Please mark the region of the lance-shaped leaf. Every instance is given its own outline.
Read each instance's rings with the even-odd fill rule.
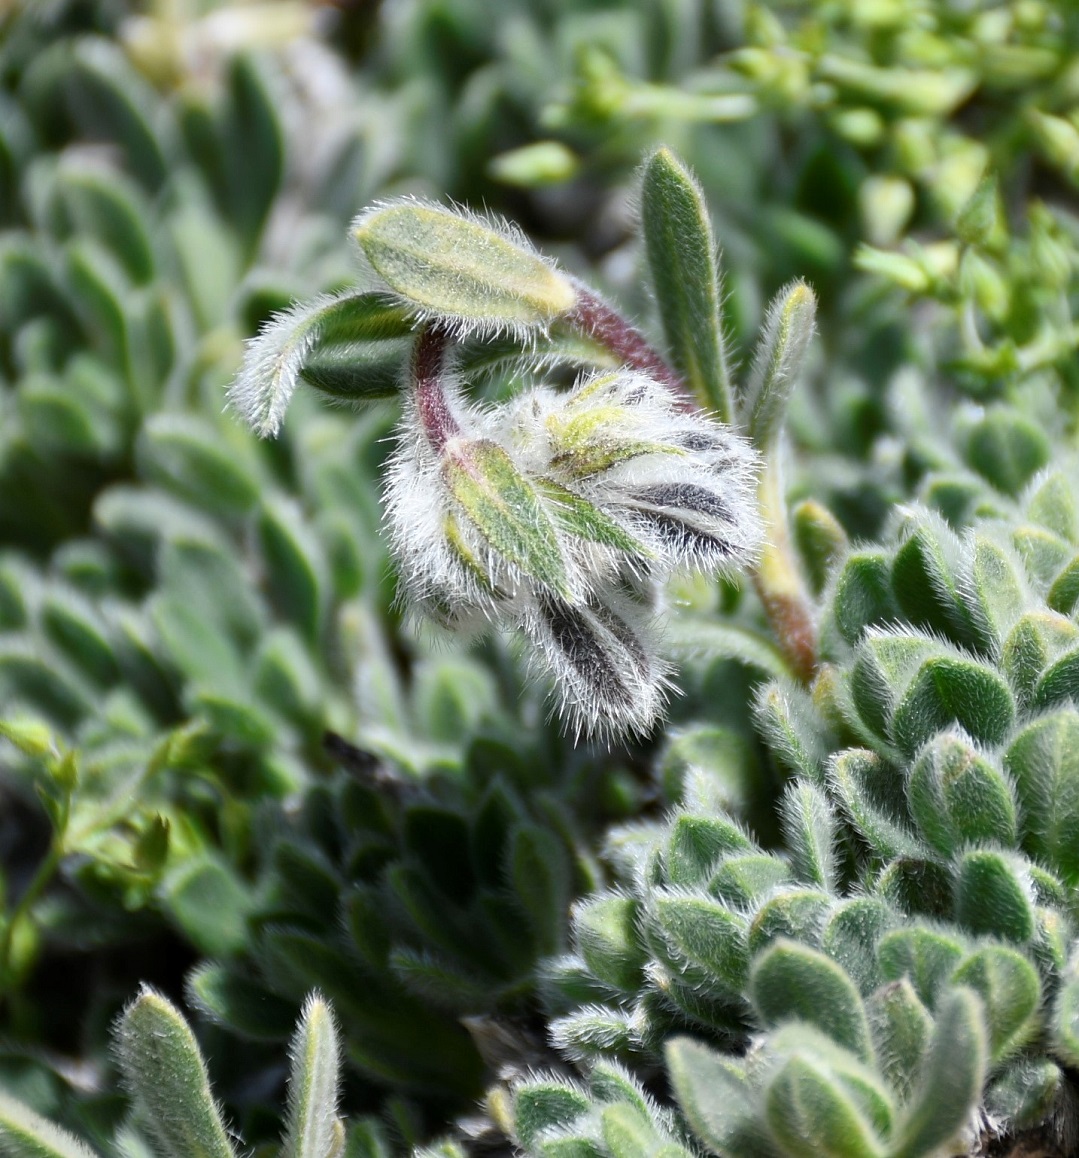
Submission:
[[[836,837],[836,821],[831,805],[823,792],[810,782],[803,781],[791,784],[785,793],[781,805],[781,822],[795,876],[804,883],[834,890],[837,875],[835,843]]]
[[[639,902],[632,897],[620,895],[596,895],[579,902],[573,913],[573,931],[576,948],[592,973],[606,985],[633,993],[639,988],[647,955],[638,938]]]
[[[950,992],[942,999],[917,1091],[908,1109],[893,1153],[896,1158],[918,1158],[941,1151],[946,1144],[952,1141],[967,1122],[980,1094],[987,1064],[987,1045],[979,1001],[968,989],[958,989]]]
[[[799,376],[814,328],[817,298],[806,283],[797,280],[782,289],[769,307],[762,336],[755,355],[741,405],[742,424],[758,448],[766,449],[772,445],[782,428],[790,395]]]
[[[968,843],[993,843],[1008,847],[1015,846],[1017,823],[1015,803],[1010,785],[1001,771],[960,734],[947,733],[935,737],[919,754],[909,775],[908,800],[911,813],[928,843],[944,856],[950,857]]]
[[[367,262],[387,287],[412,307],[417,316],[454,322],[465,330],[518,330],[545,326],[572,309],[578,296],[571,281],[534,251],[522,235],[503,222],[489,222],[476,216],[417,201],[406,201],[376,206],[355,219],[351,232]]]
[[[595,505],[560,484],[548,479],[538,479],[535,486],[547,502],[547,508],[562,530],[576,537],[604,546],[633,558],[645,559],[654,557],[654,552],[645,544],[636,539]]]
[[[722,422],[732,421],[732,403],[720,312],[722,295],[716,248],[707,206],[697,182],[668,149],[660,149],[646,162],[642,179],[641,214],[648,262],[671,359],[701,405],[713,411]]]
[[[291,1063],[288,1104],[288,1125],[281,1158],[331,1158],[340,1152],[343,1142],[343,1129],[337,1114],[339,1051],[336,1028],[330,1007],[320,996],[312,995],[305,1004],[300,1024],[291,1045]]]
[[[15,1099],[0,1091],[0,1152],[7,1158],[97,1158],[95,1152],[73,1135],[42,1117]]]
[[[975,952],[956,970],[951,979],[953,984],[968,986],[978,994],[984,1005],[983,1023],[987,1029],[990,1058],[995,1063],[1018,1047],[1034,1029],[1033,1018],[1041,998],[1041,987],[1036,970],[1019,952],[996,945],[989,945]]]
[[[167,1158],[235,1158],[218,1106],[213,1098],[205,1064],[191,1029],[175,1007],[156,992],[145,986],[136,1000],[124,1011],[117,1028],[117,1050],[123,1074],[139,1120]]]
[[[734,1148],[740,1139],[751,1137],[759,1129],[753,1119],[753,1091],[743,1069],[735,1059],[724,1057],[696,1041],[686,1038],[674,1038],[666,1046],[667,1069],[680,1107],[693,1130],[709,1149],[718,1154],[743,1152]]]
[[[487,440],[476,440],[469,442],[459,442],[447,449],[443,469],[449,489],[464,515],[479,533],[491,555],[514,565],[524,574],[567,599],[572,599],[555,529],[535,489],[516,467],[507,452],[495,443]]]
[[[323,340],[333,346],[402,337],[412,330],[408,314],[381,294],[349,293],[338,296],[324,296],[276,315],[247,346],[243,366],[228,391],[229,404],[261,437],[276,435],[305,366]],[[385,374],[381,371],[371,375],[372,397],[384,396],[386,388]],[[349,397],[363,398],[359,382],[353,381]]]

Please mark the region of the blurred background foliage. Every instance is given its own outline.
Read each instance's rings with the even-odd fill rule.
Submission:
[[[634,175],[650,148],[670,144],[701,178],[723,252],[728,340],[744,362],[770,296],[794,275],[810,280],[820,300],[819,337],[788,422],[791,522],[814,593],[832,607],[831,658],[849,661],[854,628],[901,613],[936,630],[932,609],[903,607],[868,563],[845,563],[873,595],[837,614],[831,567],[852,542],[880,536],[895,505],[920,500],[960,529],[994,513],[1014,517],[1016,495],[1073,439],[1079,401],[1075,311],[1079,260],[1079,10],[1046,0],[628,0],[342,0],[337,4],[26,0],[0,16],[0,762],[0,990],[4,1087],[105,1145],[118,1119],[106,1025],[142,979],[198,1009],[218,1092],[250,1143],[273,1132],[284,1071],[281,1050],[309,988],[333,1000],[344,1032],[346,1109],[373,1114],[356,1147],[419,1143],[471,1108],[490,1080],[552,1059],[536,990],[538,961],[568,950],[571,900],[612,885],[621,866],[600,854],[606,829],[681,805],[688,768],[769,847],[781,838],[776,798],[791,769],[770,750],[750,710],[762,679],[783,675],[778,657],[727,632],[755,615],[752,595],[734,585],[682,584],[684,687],[667,731],[629,750],[576,749],[553,727],[517,653],[500,639],[469,648],[436,644],[401,618],[382,541],[377,477],[395,408],[353,414],[298,395],[280,440],[259,444],[221,406],[247,337],[290,301],[352,283],[347,222],[375,198],[412,193],[502,210],[568,267],[601,287],[648,328],[654,312],[643,278]]]

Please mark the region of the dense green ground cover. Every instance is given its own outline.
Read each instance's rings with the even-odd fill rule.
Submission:
[[[1018,1141],[1056,1156],[1079,1147],[1079,481],[1074,450],[1079,403],[1079,11],[1044,0],[394,0],[330,6],[27,0],[0,17],[0,1145],[4,1155],[214,1155],[277,1147],[298,1158],[492,1150],[549,1156],[1005,1154]],[[465,611],[504,630],[465,632]]]

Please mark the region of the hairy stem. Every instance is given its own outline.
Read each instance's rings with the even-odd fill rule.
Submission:
[[[643,335],[600,297],[582,284],[576,283],[577,303],[566,319],[576,329],[604,347],[630,367],[646,374],[669,389],[685,409],[698,409],[698,404],[686,384],[672,369]]]
[[[413,354],[411,369],[413,397],[421,424],[427,437],[436,453],[441,452],[448,440],[459,433],[459,427],[448,406],[443,379],[448,343],[447,334],[429,325],[420,332]]]

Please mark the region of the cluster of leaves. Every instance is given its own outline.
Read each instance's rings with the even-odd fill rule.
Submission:
[[[131,1113],[110,1142],[125,1153],[158,1153],[164,1158],[180,1158],[194,1152],[218,1158],[233,1158],[237,1152],[212,1092],[205,1062],[191,1029],[177,1009],[160,994],[146,986],[117,1020],[114,1031],[118,1063],[131,1099]],[[306,1003],[290,1047],[291,1062],[284,1136],[276,1152],[284,1158],[330,1158],[345,1151],[345,1126],[337,1114],[340,1047],[332,1012],[324,1000],[314,995]],[[0,1094],[0,1147],[10,1154],[34,1153],[44,1158],[93,1158],[96,1152],[75,1136],[49,1122],[5,1094]]]
[[[641,791],[616,760],[579,755],[538,727],[539,698],[503,647],[432,649],[394,610],[374,484],[388,427],[384,413],[348,419],[298,399],[286,441],[262,447],[222,410],[224,387],[241,357],[242,339],[295,294],[338,288],[348,268],[337,239],[365,186],[348,160],[370,127],[328,117],[319,167],[303,166],[321,143],[288,131],[286,92],[305,98],[273,58],[239,54],[209,78],[140,73],[112,38],[85,33],[87,21],[111,33],[107,13],[71,4],[16,13],[3,36],[5,231],[0,249],[4,421],[0,465],[0,691],[3,697],[5,786],[16,806],[17,844],[6,856],[0,987],[17,1038],[4,1060],[31,1101],[51,1110],[69,1100],[70,1083],[40,1082],[47,1062],[24,1052],[41,1041],[83,1051],[98,1066],[103,1025],[157,953],[180,959],[163,970],[169,984],[195,953],[219,961],[194,973],[189,992],[218,1019],[256,1042],[284,1039],[312,978],[337,997],[350,1034],[349,1060],[368,1080],[353,1102],[379,1107],[379,1090],[405,1091],[440,1108],[435,1119],[401,1128],[419,1136],[481,1091],[481,1056],[458,1017],[524,1006],[538,958],[561,948],[570,895],[599,883],[585,832],[632,809]],[[379,358],[311,361],[303,374],[338,396],[357,380],[395,390],[412,324],[391,310]],[[100,977],[50,997],[49,968],[109,960]],[[338,924],[345,911],[371,924],[358,942]],[[465,924],[483,952],[462,956]],[[449,996],[437,977],[457,976],[463,991]],[[267,1064],[255,1046],[242,1065]],[[244,1090],[243,1066],[228,1089]]]
[[[764,850],[716,796],[717,771],[702,763],[685,781],[682,802],[668,821],[613,832],[608,854],[620,868],[617,888],[576,905],[573,954],[552,964],[548,984],[553,1038],[570,1058],[618,1060],[649,1068],[663,1057],[685,1121],[698,1141],[720,1154],[942,1154],[1050,1121],[1058,1153],[1071,1152],[1075,1093],[1066,1074],[1074,1061],[1076,823],[1075,597],[1070,585],[1079,541],[1074,473],[1063,462],[1040,474],[1022,415],[996,411],[967,428],[968,447],[994,437],[997,463],[1015,463],[1014,499],[967,474],[968,514],[952,527],[932,511],[914,506],[899,515],[888,543],[851,551],[836,569],[825,603],[827,648],[834,654],[809,689],[778,681],[764,686],[757,699],[757,720],[775,756],[792,776],[780,802],[782,852]],[[576,1138],[621,1155],[603,1093],[555,1076],[517,1088],[513,1112],[519,1143],[537,1154]],[[670,1128],[655,1112],[637,1115],[638,1145]],[[927,497],[955,496],[956,475],[942,472],[927,486]]]
[[[6,849],[0,985],[22,1042],[54,1039],[49,954],[91,954],[157,936],[184,959],[190,1000],[245,1045],[210,1030],[237,1067],[226,1088],[257,1141],[280,1067],[265,1044],[283,1041],[312,987],[332,998],[341,1021],[349,1107],[383,1114],[347,1129],[347,1153],[377,1156],[430,1138],[500,1076],[466,1135],[532,1152],[949,1155],[1034,1129],[1062,1155],[1075,1146],[1076,981],[1077,483],[1067,451],[1046,433],[1074,420],[1076,226],[1060,202],[1075,170],[1075,16],[1062,4],[745,4],[512,0],[495,23],[481,0],[421,0],[357,7],[337,28],[377,48],[354,82],[307,36],[269,57],[220,51],[214,13],[63,2],[15,13],[0,44],[0,538],[0,658],[5,780],[38,844]],[[495,422],[517,397],[555,414],[570,368],[608,374],[621,392],[569,450],[581,460],[640,402],[624,369],[687,391],[750,438],[765,461],[758,496],[769,531],[754,585],[676,577],[669,631],[684,691],[654,761],[667,819],[641,822],[651,753],[575,750],[542,723],[542,699],[502,640],[438,651],[393,603],[393,564],[428,611],[459,611],[419,567],[402,499],[388,552],[376,492],[393,408],[332,415],[301,384],[351,404],[399,395],[422,324],[453,333],[452,400],[477,437],[458,475],[427,468],[435,508],[458,517],[452,592],[552,648],[568,635],[537,624],[537,584],[601,579],[580,617],[623,677],[637,660],[609,613],[654,614],[650,593],[610,563],[637,554],[631,578],[660,577],[618,490],[620,461],[591,489],[551,467],[560,451],[505,464],[539,426]],[[147,995],[130,1009],[121,1052],[142,1129],[161,1153],[234,1153],[177,1013]],[[694,161],[713,207],[669,153],[652,155],[640,194],[644,255],[669,365],[604,300],[514,236],[425,202],[388,202],[355,223],[374,293],[356,293],[344,223],[375,196],[413,191],[506,203],[534,232],[569,240],[565,260],[608,254],[598,276],[630,307],[646,308],[625,201],[630,172],[660,133]],[[792,402],[794,504],[788,511],[780,433],[813,322],[813,294],[796,282],[762,319],[759,303],[795,274],[820,289],[828,376]],[[294,298],[329,294],[264,331],[256,391],[234,394],[248,418],[281,441],[260,445],[219,409],[243,340]],[[526,494],[563,573],[529,540],[488,587],[529,586],[530,596],[477,593],[475,577],[522,527],[493,502]],[[4,1098],[0,1148],[15,1155],[84,1151]],[[294,1126],[287,1153],[332,1158],[344,1140],[326,1077],[318,1126]],[[312,28],[304,5],[280,4],[277,25],[229,13],[254,43]],[[154,1068],[157,1039],[183,1043],[189,1105]],[[90,996],[97,1027],[142,966],[137,959]],[[729,368],[761,321],[762,343],[740,392]],[[19,1058],[19,1093],[51,1113],[58,1105],[25,1076],[46,1066]],[[932,374],[985,404],[953,406]],[[727,282],[714,261],[713,217],[727,249]],[[650,687],[667,672],[668,652],[645,664]],[[126,1128],[114,1144],[139,1155],[147,1144]],[[104,1143],[112,1129],[69,1114]]]

